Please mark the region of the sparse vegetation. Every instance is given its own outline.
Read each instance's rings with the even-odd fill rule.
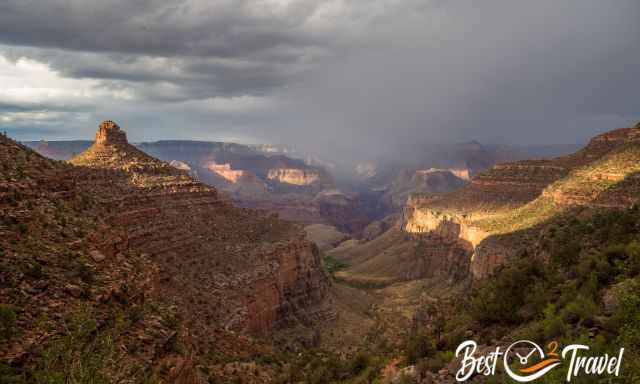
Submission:
[[[409,337],[407,343],[405,347],[405,354],[407,363],[411,364],[415,364],[419,360],[428,357],[432,356],[435,352],[435,347],[433,338],[429,334],[425,333],[418,333]]]
[[[347,264],[331,256],[325,256],[324,259],[324,264],[326,269],[329,274],[333,274],[338,271],[347,267]]]
[[[361,384],[376,382],[384,365],[385,360],[379,356],[362,351],[348,358],[341,357],[332,352],[310,350],[302,353],[296,357],[285,357],[284,361],[290,363],[278,375],[276,383],[283,383],[301,382],[313,384],[325,384],[338,383]]]
[[[36,382],[49,384],[68,383],[79,384],[88,383],[95,384],[112,382],[109,375],[117,366],[119,352],[116,346],[116,342],[125,325],[120,317],[116,318],[109,327],[99,327],[93,312],[89,307],[82,307],[74,311],[65,318],[63,333],[54,337],[49,343],[33,375]]]

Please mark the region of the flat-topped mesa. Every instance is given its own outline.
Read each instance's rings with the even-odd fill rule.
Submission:
[[[99,145],[109,145],[128,144],[126,134],[114,121],[110,120],[106,120],[101,123],[96,134],[96,138],[95,143]]]

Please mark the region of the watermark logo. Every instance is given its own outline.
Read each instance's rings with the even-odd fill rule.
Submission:
[[[545,350],[534,342],[527,340],[520,340],[513,343],[504,350],[498,347],[483,354],[479,353],[477,343],[472,340],[467,340],[459,345],[456,351],[456,357],[461,358],[461,366],[455,375],[458,382],[463,382],[475,375],[491,376],[496,374],[496,367],[501,361],[505,373],[516,382],[524,383],[533,381],[543,376],[560,365],[568,364],[566,381],[570,382],[572,378],[582,375],[619,375],[624,352],[624,348],[620,348],[618,355],[585,356],[580,353],[589,351],[589,346],[578,344],[572,344],[564,347],[559,354],[559,343],[555,341],[548,343]]]
[[[558,345],[556,341],[549,343],[549,350],[546,356],[542,348],[535,343],[527,340],[522,340],[510,345],[505,352],[504,367],[506,372],[510,377],[519,382],[529,382],[541,377],[554,368],[561,364],[557,351]],[[517,368],[512,368],[513,364],[507,364],[510,360],[518,364]]]

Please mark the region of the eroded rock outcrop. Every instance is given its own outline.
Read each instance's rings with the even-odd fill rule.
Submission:
[[[126,133],[114,122],[110,120],[106,120],[99,125],[95,140],[95,145],[124,145],[128,144]]]

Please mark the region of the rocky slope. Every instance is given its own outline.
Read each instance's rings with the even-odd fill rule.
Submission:
[[[409,233],[434,239],[428,243],[445,241],[467,249],[470,260],[470,270],[475,278],[487,277],[495,268],[520,251],[518,236],[534,236],[535,229],[551,218],[573,208],[582,206],[593,207],[624,208],[636,203],[638,199],[636,174],[640,169],[640,128],[626,128],[612,131],[593,138],[587,146],[574,154],[548,160],[522,161],[497,165],[490,170],[475,177],[468,186],[452,193],[440,196],[411,196],[404,213],[403,229]]]
[[[305,328],[317,321],[335,316],[327,296],[329,282],[323,271],[318,251],[298,227],[275,219],[272,215],[234,207],[220,199],[215,189],[195,181],[184,172],[151,157],[128,143],[124,132],[114,122],[106,121],[100,125],[95,142],[87,151],[73,158],[70,165],[46,159],[5,137],[1,137],[0,156],[2,167],[1,203],[2,215],[2,305],[16,314],[15,327],[22,337],[9,337],[0,350],[1,360],[21,369],[38,370],[44,348],[49,348],[55,335],[64,334],[61,320],[73,314],[77,305],[89,309],[99,324],[108,324],[116,310],[132,316],[118,342],[128,367],[134,369],[135,361],[144,362],[143,374],[153,374],[167,380],[171,372],[189,365],[192,375],[203,376],[202,371],[194,371],[195,365],[208,367],[210,375],[222,374],[221,356],[237,357],[259,351],[261,342],[252,340],[248,335],[270,335],[277,329]],[[42,329],[43,318],[54,333]],[[167,343],[181,347],[167,351]]]

